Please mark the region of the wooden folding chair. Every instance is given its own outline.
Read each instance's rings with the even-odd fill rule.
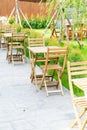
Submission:
[[[47,61],[46,60],[45,56],[44,58],[44,53],[43,56],[40,56],[40,54],[37,54],[32,56],[31,52],[30,51],[29,49],[29,54],[31,66],[31,77],[30,77],[32,82],[36,85],[36,90],[38,90],[38,85],[40,82],[42,77],[43,76],[39,74],[39,75],[36,74],[35,67],[36,63],[43,62]],[[28,47],[44,47],[45,46],[45,42],[43,37],[39,38],[28,38]]]
[[[71,127],[75,127],[73,126],[78,125],[80,130],[84,130],[85,127],[87,123],[87,114],[85,117],[85,115],[87,111],[87,100],[85,96],[77,97],[76,96],[74,93],[75,89],[75,87],[77,87],[83,90],[84,92],[87,91],[87,61],[79,62],[71,62],[70,64],[69,60],[67,64],[68,70],[68,76],[70,91],[71,96],[74,110],[76,118],[75,122],[74,120],[73,123],[72,122]]]
[[[11,60],[13,64],[25,63],[25,42],[26,34],[22,33],[13,33],[12,35],[11,42],[9,46],[10,56],[9,54],[10,58],[10,62]]]
[[[69,40],[74,39],[74,33],[72,29],[74,27],[70,28],[72,27],[68,24],[64,27],[66,27],[66,33],[67,37]]]
[[[50,25],[51,30],[51,34],[50,38],[54,37],[59,38],[60,32],[61,31],[56,30],[55,26],[52,22]]]
[[[84,39],[83,38],[83,23],[79,23],[81,24],[75,24],[74,27],[74,35],[80,40]]]
[[[61,78],[62,78],[62,74],[63,74],[66,62],[67,51],[67,47],[54,47],[52,48],[48,47],[46,58],[46,60],[45,65],[41,66],[42,71],[43,75],[40,87],[41,89],[44,85],[45,87],[47,97],[49,93],[54,93],[61,92],[62,94],[63,95],[64,95],[62,87]],[[49,72],[47,71],[52,71],[50,75],[51,76],[50,80],[47,80],[46,77],[47,76]],[[49,90],[48,87],[56,87],[56,90]],[[56,74],[58,79],[56,80],[58,81],[54,80],[55,73]],[[60,65],[59,62],[61,59],[63,63]]]

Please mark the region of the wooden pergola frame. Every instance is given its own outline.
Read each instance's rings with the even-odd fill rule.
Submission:
[[[19,23],[21,27],[22,27],[20,15],[21,14],[27,23],[30,29],[32,29],[32,28],[25,16],[22,10],[21,11],[21,7],[20,9],[18,5],[18,0],[15,0],[15,5],[9,16],[8,21],[8,23],[10,18],[11,18],[14,13],[15,13],[15,20],[17,24]]]

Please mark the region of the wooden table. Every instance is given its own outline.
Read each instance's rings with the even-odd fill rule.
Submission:
[[[52,47],[56,48],[58,46],[44,46],[42,47],[28,47],[29,50],[31,54],[30,56],[31,70],[31,79],[32,83],[35,79],[35,82],[34,82],[36,86],[36,91],[38,88],[37,86],[38,84],[36,80],[38,80],[35,78],[40,77],[40,78],[43,76],[39,75],[36,75],[35,68],[37,62],[38,54],[46,54],[47,52],[48,47],[52,48],[50,47],[54,48]]]
[[[11,61],[14,62],[14,58],[13,60],[14,56],[16,60],[17,59],[19,58],[19,57],[24,57],[25,51],[25,38],[27,38],[27,35],[23,33],[4,33],[4,36],[7,40],[7,45],[6,43],[7,49],[7,55],[6,57],[10,63]],[[21,49],[23,52],[23,54],[20,53],[20,56],[18,55],[18,51],[17,50],[17,54],[12,55],[14,54],[12,54],[12,49],[16,49],[14,50]],[[20,43],[21,42],[20,38],[23,38],[23,42],[24,42],[22,46]],[[22,62],[20,61],[19,61],[20,64]],[[21,58],[19,59],[24,59],[22,58]],[[16,64],[16,61],[15,62]],[[17,62],[17,63],[18,63],[18,62]]]
[[[5,38],[12,37],[12,33],[4,33],[3,35]]]
[[[58,46],[44,46],[42,47],[28,47],[28,48],[32,54],[36,55],[37,54],[43,53],[47,53],[47,49],[48,47],[52,48],[56,48]]]
[[[79,88],[84,91],[86,97],[87,95],[87,78],[79,78],[72,80],[74,84],[75,85]]]
[[[80,105],[83,109],[82,109],[79,114],[79,118],[80,120],[82,116],[85,115],[85,114],[87,110],[86,105],[87,107],[87,78],[78,78],[73,80],[72,80],[75,86],[76,86],[82,90],[84,91],[85,97],[81,96],[83,97],[78,97],[77,101],[78,99],[77,103],[78,101],[78,104],[80,104],[79,107]],[[81,128],[81,130],[83,130],[87,123],[87,115],[85,116],[83,117],[85,117],[83,121],[82,126],[80,126]],[[77,120],[74,120],[71,125],[71,127],[73,127],[77,124]],[[76,108],[75,111],[76,113]],[[82,106],[83,106],[84,107],[82,107]],[[77,116],[77,113],[76,114]]]

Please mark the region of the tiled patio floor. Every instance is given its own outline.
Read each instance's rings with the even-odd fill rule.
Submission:
[[[6,50],[0,50],[0,130],[71,130],[70,125],[74,118],[74,113],[73,111],[71,99],[69,93],[66,89],[64,89],[65,95],[63,96],[60,95],[62,94],[57,94],[51,95],[48,97],[46,97],[46,94],[44,88],[43,89],[38,91],[38,92],[35,91],[35,87],[30,81],[30,65],[28,60],[27,63],[23,65],[14,65],[7,62],[9,61],[6,61]],[[76,129],[71,129],[74,130]]]

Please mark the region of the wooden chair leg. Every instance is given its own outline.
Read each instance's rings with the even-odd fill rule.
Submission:
[[[81,128],[81,124],[80,117],[79,118],[80,113],[78,113],[78,111],[75,105],[73,103],[73,106],[76,118],[76,123],[78,124],[79,130]],[[83,114],[82,113],[82,115],[83,115]]]
[[[48,91],[46,81],[45,79],[44,81],[45,88],[46,92],[47,97],[48,95]]]
[[[31,62],[31,82],[34,82],[36,86],[36,91],[38,91],[38,87],[36,75],[35,70],[35,63],[32,59]]]
[[[36,89],[36,91],[38,91],[38,87],[36,75],[35,70],[34,72],[34,77]]]
[[[81,111],[78,116],[80,118],[83,116],[86,110],[85,109]],[[70,126],[72,129],[76,124],[77,126],[77,120],[74,120]]]
[[[23,54],[22,57],[23,65],[25,62],[25,56]]]
[[[31,70],[31,74],[30,79],[31,77],[31,82],[33,82],[34,78],[34,64],[33,60],[30,60]]]
[[[58,72],[58,78],[60,89],[62,93],[63,96],[64,94],[61,81],[60,76],[60,72]]]
[[[85,127],[87,122],[87,117],[82,124],[80,130],[84,130]]]
[[[40,88],[41,89],[42,89],[42,85],[44,81],[45,77],[45,73],[43,72],[44,73],[41,81]],[[45,82],[44,84],[46,84]]]

